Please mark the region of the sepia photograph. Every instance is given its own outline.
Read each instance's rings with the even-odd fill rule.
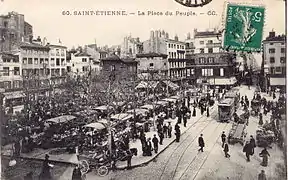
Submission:
[[[0,0],[0,114],[1,136],[0,179],[7,180],[287,180],[286,56],[287,5],[286,0],[82,0]]]

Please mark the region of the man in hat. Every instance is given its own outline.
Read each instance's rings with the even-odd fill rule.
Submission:
[[[168,129],[168,137],[171,138],[172,136],[172,129],[171,122],[168,122],[167,131]]]
[[[222,148],[224,148],[224,144],[226,140],[226,136],[224,131],[223,131],[221,136],[222,144]]]
[[[154,151],[156,154],[158,151],[158,145],[159,141],[157,137],[156,138],[156,134],[154,134],[154,136],[152,140]]]
[[[200,134],[200,137],[198,138],[198,142],[200,149],[199,148],[198,153],[199,151],[203,152],[203,148],[205,145],[203,137],[203,134]]]
[[[82,180],[82,173],[80,169],[80,165],[78,163],[77,165],[74,169],[72,175],[72,180]]]
[[[53,166],[54,165],[49,164],[49,156],[47,153],[45,156],[45,160],[43,162],[42,171],[41,171],[39,179],[44,180],[51,180],[52,178],[50,170]]]

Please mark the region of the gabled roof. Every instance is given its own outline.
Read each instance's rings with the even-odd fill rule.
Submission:
[[[134,58],[127,57],[121,58],[117,55],[113,54],[109,56],[100,60],[105,61],[117,61],[125,63],[137,63],[137,60],[136,62]]]
[[[20,42],[19,45],[21,48],[38,48],[48,50],[50,50],[50,48],[46,46],[43,46],[39,44],[33,43],[24,42]]]
[[[205,31],[201,32],[195,32],[195,36],[194,34],[195,37],[200,36],[221,36],[221,33],[220,32],[208,31]]]
[[[286,40],[286,36],[284,35],[278,35],[280,36],[269,37],[269,36],[262,42],[273,41],[285,41]]]
[[[80,52],[78,53],[77,53],[74,55],[75,57],[86,56],[90,57],[92,55],[90,55],[86,52]]]
[[[146,58],[144,57],[149,58],[158,57],[167,58],[168,55],[159,53],[152,52],[150,53],[137,54],[136,57],[139,58]]]

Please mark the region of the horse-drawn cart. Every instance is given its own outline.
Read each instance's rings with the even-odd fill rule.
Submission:
[[[247,134],[246,129],[246,125],[244,124],[233,123],[232,126],[232,128],[229,133],[228,138],[228,143],[231,144],[240,143],[242,145],[244,144],[245,138]]]

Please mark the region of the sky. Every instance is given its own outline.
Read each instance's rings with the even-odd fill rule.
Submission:
[[[185,40],[188,31],[192,33],[194,28],[202,30],[209,28],[223,28],[222,22],[224,9],[224,0],[212,0],[212,2],[202,7],[190,8],[183,6],[172,0],[78,0],[0,0],[0,14],[6,15],[9,12],[14,11],[25,15],[25,21],[32,25],[35,37],[39,36],[47,38],[48,42],[53,43],[61,39],[62,44],[70,48],[74,46],[89,44],[96,42],[98,46],[110,45],[117,45],[122,43],[124,37],[131,34],[134,37],[140,37],[141,42],[149,39],[150,31],[153,30],[164,29],[172,38],[177,34],[180,40]],[[283,0],[238,0],[235,2],[247,2],[251,4],[261,4],[265,5],[266,13],[264,33],[265,38],[272,29],[278,34],[283,34],[285,31],[285,4]],[[110,10],[114,11],[121,10],[131,13],[135,13],[135,15],[121,16],[98,16],[94,15],[86,16],[62,15],[62,11],[69,11],[73,13],[74,10],[79,11],[85,10],[102,11],[106,11]],[[167,11],[174,12],[173,16],[147,16],[147,11],[152,11],[165,13]],[[175,16],[176,11],[183,12],[194,12],[198,16]],[[145,16],[138,16],[138,11],[145,12]],[[206,15],[209,12],[215,11],[216,15]],[[205,13],[202,15],[199,13]]]

